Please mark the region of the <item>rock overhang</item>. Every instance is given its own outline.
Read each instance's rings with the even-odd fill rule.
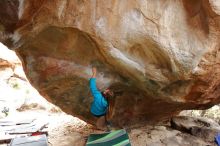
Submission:
[[[113,109],[110,119],[115,125],[124,126],[129,126],[162,119],[173,115],[184,109],[202,108],[206,108],[219,103],[220,91],[220,77],[219,64],[220,58],[219,47],[219,19],[213,18],[212,15],[219,16],[215,11],[211,11],[214,3],[197,1],[192,4],[188,1],[170,2],[158,3],[151,1],[136,2],[130,1],[129,3],[109,2],[107,6],[104,1],[99,1],[95,4],[91,1],[54,1],[53,3],[40,1],[38,4],[35,0],[19,2],[15,6],[16,11],[10,10],[16,18],[13,20],[13,26],[8,29],[2,29],[6,36],[10,29],[10,33],[7,37],[2,37],[2,41],[15,48],[22,61],[27,77],[36,89],[46,98],[66,112],[79,117],[88,122],[93,123],[94,119],[91,115],[89,109],[92,99],[91,95],[89,92],[88,81],[91,75],[91,66],[96,66],[99,73],[97,78],[98,86],[101,90],[107,87],[111,88],[116,92],[122,92],[119,96],[112,101]],[[3,28],[7,25],[4,21],[0,21]],[[11,19],[13,17],[2,17],[1,20]],[[3,5],[11,7],[5,0]],[[159,5],[161,9],[156,9]],[[12,29],[15,34],[11,34]],[[196,10],[201,7],[200,11]],[[173,13],[179,10],[178,13]]]

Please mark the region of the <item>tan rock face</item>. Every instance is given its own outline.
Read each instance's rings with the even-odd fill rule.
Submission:
[[[196,0],[193,1],[189,0],[177,1],[171,0],[159,1],[149,0],[135,1],[131,0],[127,1],[119,1],[113,0],[109,1],[101,0],[94,1],[74,0],[55,0],[51,1],[35,0],[26,0],[14,1],[14,5],[5,0],[1,0],[2,6],[7,7],[8,11],[0,10],[1,41],[13,49],[15,49],[22,60],[25,71],[30,81],[44,97],[60,107],[66,112],[77,116],[90,123],[94,123],[94,120],[89,111],[92,97],[89,91],[88,82],[91,75],[91,66],[96,66],[99,73],[97,79],[100,90],[110,87],[114,92],[120,92],[120,95],[111,101],[113,107],[113,111],[111,115],[111,120],[115,125],[124,126],[129,126],[146,122],[156,121],[170,116],[184,109],[204,109],[220,102],[220,15],[219,17],[220,6],[219,1],[215,0],[204,1]],[[7,17],[2,17],[7,13]]]
[[[0,56],[0,79],[1,85],[4,81],[8,81],[10,77],[14,76],[21,77],[22,75],[19,71],[21,70],[22,72],[21,63],[19,59],[15,53],[15,52],[10,50],[1,43],[0,44],[0,53],[1,51]],[[25,77],[24,73],[23,74]]]

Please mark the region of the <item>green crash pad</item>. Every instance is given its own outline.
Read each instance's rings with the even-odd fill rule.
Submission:
[[[118,130],[105,133],[99,134],[91,134],[88,138],[86,145],[87,146],[131,146],[130,141],[129,143],[129,138],[127,133],[126,130],[122,129],[120,130]]]

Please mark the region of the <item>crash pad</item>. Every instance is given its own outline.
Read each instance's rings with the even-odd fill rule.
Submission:
[[[21,137],[15,138],[11,141],[10,146],[48,146],[48,143],[46,135],[37,135],[39,136],[35,136]]]
[[[128,135],[125,129],[119,129],[121,130],[117,130],[109,132],[98,134],[91,134],[88,138],[86,145],[87,146],[131,146]]]

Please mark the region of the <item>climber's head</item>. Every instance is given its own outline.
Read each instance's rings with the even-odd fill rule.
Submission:
[[[114,97],[114,92],[107,88],[108,89],[105,89],[102,93],[103,96],[107,99]]]

